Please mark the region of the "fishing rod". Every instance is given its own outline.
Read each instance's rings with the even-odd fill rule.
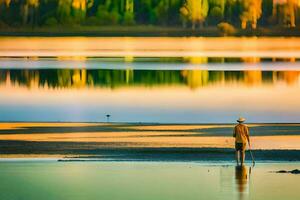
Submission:
[[[249,151],[252,159],[253,167],[255,164],[255,162],[254,157],[250,148],[249,147]]]

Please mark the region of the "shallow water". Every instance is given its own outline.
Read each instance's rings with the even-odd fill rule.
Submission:
[[[15,161],[1,161],[0,166],[0,199],[10,200],[29,199],[33,200],[38,199],[51,200],[58,199],[73,200],[86,199],[90,200],[97,199],[125,199],[123,200],[145,199],[149,200],[156,199],[215,199],[230,200],[234,199],[277,200],[285,199],[296,200],[300,198],[298,188],[300,175],[271,173],[274,171],[283,169],[290,170],[300,167],[299,163],[271,163],[267,164],[260,163],[250,170],[249,166],[242,168],[236,168],[233,165],[221,164],[166,162],[85,162],[64,163],[52,161],[31,160]]]

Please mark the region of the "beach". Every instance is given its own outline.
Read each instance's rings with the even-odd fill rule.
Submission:
[[[5,184],[0,184],[0,199],[10,200],[29,199],[38,199],[51,200],[58,199],[71,200],[122,199],[126,200],[143,199],[149,200],[156,199],[194,199],[251,200],[280,199],[299,200],[299,193],[297,189],[300,175],[292,172],[300,169],[300,151],[299,132],[300,124],[248,124],[251,133],[252,151],[255,158],[254,164],[247,149],[246,154],[246,161],[244,166],[236,166],[234,158],[234,141],[232,135],[234,124],[171,124],[127,123],[107,123],[33,122],[1,122],[0,127],[0,180],[6,180]]]
[[[56,158],[61,161],[96,160],[135,161],[233,161],[234,157],[234,139],[232,135],[234,124],[146,124],[124,123],[0,123],[0,154],[1,158]],[[249,124],[253,152],[257,161],[300,161],[300,138],[299,134],[300,124]],[[247,160],[251,162],[251,158],[247,154]]]

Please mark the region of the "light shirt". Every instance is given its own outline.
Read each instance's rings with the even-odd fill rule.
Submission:
[[[235,137],[236,141],[236,143],[241,143],[246,144],[248,140],[247,139],[249,136],[249,130],[247,126],[243,124],[239,124],[235,126],[234,130],[233,137]]]

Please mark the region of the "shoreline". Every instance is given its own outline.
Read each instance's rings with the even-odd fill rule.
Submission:
[[[231,123],[222,122],[210,123],[176,123],[178,122],[170,123],[150,122],[121,122],[123,121],[117,122],[110,122],[108,123],[104,121],[0,121],[0,125],[3,124],[84,124],[93,124],[114,125],[138,125],[145,126],[149,125],[149,126],[153,125],[162,126],[166,126],[170,125],[170,126],[195,125],[203,126],[208,125],[233,125],[237,124],[235,122]],[[300,122],[248,122],[245,124],[252,125],[300,125]]]
[[[186,162],[195,161],[230,161],[234,160],[234,141],[232,135],[233,124],[164,124],[152,123],[148,124],[132,123],[36,123],[0,123],[0,158],[58,158],[78,160],[86,159],[99,160],[121,160],[144,161],[182,161]],[[299,132],[300,124],[284,124],[248,124],[251,132],[252,151],[256,161],[300,161]],[[247,150],[246,156],[246,160],[252,160]]]
[[[154,163],[161,164],[159,163],[189,164],[191,163],[206,166],[225,166],[223,167],[232,166],[236,166],[236,160],[228,161],[193,161],[171,160],[159,160],[161,161],[155,160],[125,160],[127,159],[119,160],[115,160],[93,159],[74,159],[52,158],[31,158],[27,157],[29,158],[0,158],[0,163],[24,163],[41,162],[62,163],[150,163],[148,164]],[[289,164],[291,165],[300,164],[300,161],[273,161],[266,160],[262,161],[256,161],[254,166],[261,165],[272,165]],[[253,166],[253,163],[250,161],[245,161],[244,165],[247,166]],[[278,173],[277,170],[276,173]]]
[[[27,27],[17,28],[8,26],[0,28],[0,36],[22,36],[33,37],[37,36],[54,37],[58,36],[65,37],[69,36],[76,37],[84,36],[85,37],[156,37],[220,37],[224,37],[224,32],[216,27],[212,26],[207,27],[203,27],[199,29],[184,28],[179,26],[173,26],[165,27],[167,26],[144,25],[126,26],[122,25],[116,26],[62,26],[58,25],[51,27]],[[238,37],[300,37],[300,28],[268,27],[260,27],[255,30],[236,28],[236,32],[233,34],[229,34],[229,36]]]
[[[66,149],[54,152],[53,150],[47,150],[48,154],[45,151],[36,149],[29,152],[23,149],[21,153],[19,150],[2,153],[4,151],[0,151],[0,159],[52,159],[65,162],[76,161],[146,161],[169,162],[229,162],[234,161],[235,151],[231,148],[159,148],[155,148],[143,147],[145,148],[125,147],[103,148],[89,149],[91,150],[84,149],[80,150],[76,149],[72,150]],[[255,158],[255,162],[300,162],[300,150],[251,150]],[[248,149],[246,151],[246,162],[252,162]]]

